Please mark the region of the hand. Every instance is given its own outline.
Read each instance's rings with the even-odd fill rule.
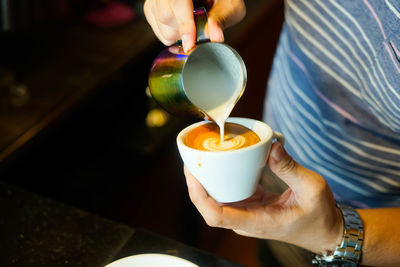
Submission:
[[[265,192],[260,186],[252,197],[243,201],[229,204],[220,204],[210,197],[201,185],[188,171],[185,166],[185,172],[190,198],[209,226],[231,229],[239,234],[258,238],[279,240],[299,246],[319,254],[334,250],[341,241],[343,233],[343,221],[340,210],[336,208],[331,190],[322,176],[296,163],[286,152],[280,143],[276,142],[272,146],[268,164],[271,170],[290,187],[281,195]]]
[[[185,52],[194,47],[196,36],[196,30],[193,15],[193,5],[192,0],[146,0],[144,4],[144,10],[146,18],[159,40],[168,46],[174,44],[177,40],[181,39]],[[237,23],[245,16],[246,10],[243,0],[214,0],[212,4],[211,8],[208,12],[208,28],[210,40],[214,42],[223,42],[224,38],[222,30]]]

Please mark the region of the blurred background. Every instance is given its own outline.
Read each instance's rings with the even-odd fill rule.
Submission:
[[[256,240],[238,236],[230,231],[208,227],[189,200],[182,171],[183,167],[175,143],[176,134],[194,120],[190,118],[176,118],[164,112],[153,101],[147,90],[148,74],[152,61],[164,47],[155,37],[143,16],[143,1],[80,0],[0,0],[0,180],[111,220],[131,226],[144,228],[207,251],[232,261],[248,266],[258,266],[258,244]],[[261,119],[266,83],[283,18],[283,0],[252,0],[247,2],[247,16],[242,22],[226,31],[226,42],[237,50],[246,64],[248,75],[248,84],[244,94],[231,115]]]

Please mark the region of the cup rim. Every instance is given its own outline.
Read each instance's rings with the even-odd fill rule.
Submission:
[[[225,121],[228,122],[237,123],[243,125],[237,122],[238,120],[242,120],[260,123],[267,129],[269,129],[269,135],[262,139],[256,132],[256,134],[260,137],[261,141],[255,144],[246,147],[233,150],[219,151],[209,151],[201,150],[189,147],[184,143],[183,139],[187,132],[203,124],[210,123],[216,123],[213,121],[208,121],[204,120],[190,125],[181,130],[177,136],[177,144],[182,146],[191,151],[194,151],[198,153],[203,153],[222,154],[220,153],[229,154],[240,153],[265,145],[273,136],[273,130],[269,125],[262,121],[254,119],[239,117],[230,117]]]

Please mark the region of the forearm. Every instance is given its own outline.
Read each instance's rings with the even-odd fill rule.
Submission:
[[[400,266],[400,208],[385,208],[381,209],[362,209],[358,210],[364,225],[364,238],[361,263],[362,265],[377,266]]]

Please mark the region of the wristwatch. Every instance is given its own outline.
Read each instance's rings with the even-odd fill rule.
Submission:
[[[358,262],[360,261],[362,244],[364,235],[363,226],[360,216],[356,210],[348,206],[344,206],[337,204],[336,205],[340,210],[343,216],[344,224],[344,232],[343,239],[340,245],[336,247],[335,251],[327,255],[314,255],[314,259],[312,261],[313,264],[318,264],[319,267],[343,267],[350,267],[357,266]]]

